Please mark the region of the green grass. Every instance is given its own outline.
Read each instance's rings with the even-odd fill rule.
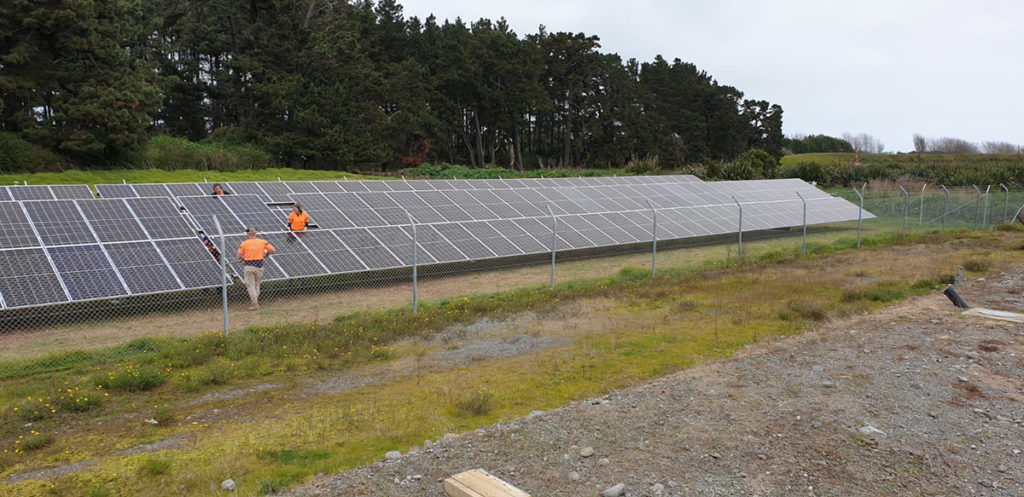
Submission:
[[[280,179],[286,181],[314,180],[369,179],[380,179],[338,171],[308,170],[281,168],[221,172],[217,171],[203,171],[187,169],[172,171],[157,169],[74,170],[69,171],[22,174],[0,174],[0,184],[10,185],[16,182],[23,183],[27,181],[33,185],[56,184],[109,184],[126,182],[137,183],[202,182],[261,181],[276,181]]]
[[[185,338],[151,338],[82,356],[87,362],[5,381],[0,406],[0,425],[16,429],[22,425],[11,421],[10,402],[91,375],[118,369],[122,363],[166,367],[167,382],[149,391],[118,391],[87,416],[91,419],[126,419],[139,408],[147,415],[167,401],[184,407],[161,416],[169,422],[207,408],[190,401],[207,390],[234,384],[239,387],[269,381],[284,385],[282,389],[238,400],[218,400],[212,407],[246,414],[239,420],[213,426],[198,421],[157,428],[123,423],[103,423],[104,438],[122,447],[183,433],[196,438],[187,451],[167,451],[158,457],[169,462],[165,472],[141,472],[139,482],[116,480],[109,475],[136,472],[143,460],[105,455],[95,433],[61,433],[40,454],[73,449],[77,458],[96,457],[102,462],[82,475],[52,483],[77,495],[106,481],[118,481],[117,495],[160,495],[158,480],[193,467],[197,478],[182,482],[186,493],[200,493],[230,472],[240,484],[240,494],[267,493],[304,480],[313,474],[371,462],[388,450],[403,450],[449,432],[456,433],[605,392],[729,354],[752,342],[798,333],[817,321],[859,312],[935,289],[929,280],[895,279],[849,288],[840,284],[844,277],[824,270],[833,263],[817,259],[849,249],[856,242],[844,237],[832,243],[815,245],[810,258],[797,257],[798,247],[752,253],[742,267],[719,258],[686,269],[660,266],[657,278],[648,278],[643,270],[627,267],[617,275],[562,283],[553,291],[543,287],[426,302],[415,316],[406,309],[348,314],[324,324],[256,327],[233,333],[228,340],[214,334]],[[295,395],[295,389],[311,379],[376,361],[385,362],[410,352],[390,346],[406,336],[427,336],[454,325],[486,318],[495,320],[526,311],[539,316],[554,316],[583,301],[606,303],[597,316],[629,316],[629,326],[583,336],[570,345],[521,357],[483,361],[335,394]],[[962,262],[971,244],[996,243],[985,236],[960,233],[911,237],[911,242],[942,243],[966,238],[953,246],[948,259]],[[211,381],[191,388],[182,376],[226,367],[233,372],[220,383]],[[856,273],[857,278],[892,272],[882,256],[865,254],[868,268]],[[75,412],[46,413],[42,425],[74,425],[83,416]],[[884,247],[903,243],[890,233],[877,233],[864,238],[864,246]],[[27,495],[43,494],[46,490],[27,481],[16,489]],[[44,406],[55,394],[33,396],[32,402]],[[120,364],[96,359],[121,354]],[[810,272],[789,274],[791,264]],[[394,351],[375,358],[374,348]],[[0,433],[1,442],[20,432]],[[1001,254],[985,256],[1001,264]]]

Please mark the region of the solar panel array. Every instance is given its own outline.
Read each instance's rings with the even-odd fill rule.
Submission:
[[[93,199],[0,201],[0,308],[9,309],[70,302],[113,298],[216,286],[220,284],[219,267],[196,237],[195,229],[187,222],[176,205],[168,198]]]
[[[857,207],[797,179],[705,183],[693,176],[655,176],[529,179],[371,181],[228,182],[220,184],[230,195],[214,196],[211,183],[95,185],[102,198],[96,199],[87,185],[3,187],[0,196],[0,309],[65,303],[219,286],[220,268],[196,234],[216,235],[215,217],[220,221],[229,260],[251,225],[277,249],[265,265],[265,281],[406,267],[413,262],[413,233],[410,216],[416,224],[418,264],[470,261],[544,253],[551,250],[552,224],[557,224],[556,251],[583,249],[651,242],[653,235],[652,205],[658,210],[658,239],[678,239],[736,232],[738,211],[732,197],[744,203],[744,230],[759,230],[800,225],[802,209],[798,191],[808,200],[808,222],[812,224],[857,219]],[[315,228],[295,237],[287,232],[287,211],[294,201],[303,205]],[[243,269],[236,260],[230,266],[239,278]]]

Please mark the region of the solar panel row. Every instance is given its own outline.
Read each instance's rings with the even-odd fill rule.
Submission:
[[[97,197],[87,185],[81,184],[75,185],[28,185],[0,186],[0,201],[19,200],[43,200],[66,199],[89,199]]]
[[[223,189],[231,194],[244,194],[255,195],[267,202],[288,202],[291,194],[302,193],[367,192],[471,190],[544,188],[574,186],[578,187],[693,182],[701,182],[697,177],[690,175],[667,175],[659,176],[552,178],[481,180],[369,180],[347,181],[289,181],[267,182],[221,182]],[[170,183],[166,184],[95,184],[100,195],[105,198],[117,198],[163,196],[179,197],[186,196],[211,195],[214,183]]]
[[[10,309],[24,307],[216,286],[220,284],[218,265],[196,237],[195,231],[183,218],[178,207],[167,198],[91,199],[0,201],[0,306]]]

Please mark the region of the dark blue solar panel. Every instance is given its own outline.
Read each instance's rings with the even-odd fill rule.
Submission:
[[[369,269],[378,269],[398,267],[404,265],[384,246],[383,242],[364,228],[336,229],[335,233]]]
[[[170,192],[165,184],[136,184],[132,186],[139,197],[168,197],[173,196]]]
[[[200,240],[193,237],[188,239],[160,240],[156,241],[156,245],[186,288],[199,288],[221,286],[221,267]],[[233,247],[227,247],[229,260],[234,259],[237,251],[237,246]]]
[[[323,230],[315,230],[297,235],[315,257],[323,263],[331,273],[339,273],[361,271],[367,269],[354,254],[331,231]]]
[[[266,233],[259,236],[275,247],[275,252],[271,257],[281,268],[289,278],[328,274],[328,270],[318,261],[304,244],[290,233]]]
[[[13,308],[67,302],[68,297],[46,255],[41,248],[0,250],[0,292],[7,308]]]
[[[97,197],[95,195],[91,190],[88,185],[81,184],[79,185],[51,185],[50,188],[55,199],[93,199]]]
[[[259,231],[280,231],[288,229],[286,217],[280,217],[271,211],[263,200],[253,195],[226,195],[218,198],[227,205],[230,210],[240,219],[243,227],[254,227]]]
[[[178,206],[173,203],[169,198],[131,198],[124,200],[142,224],[147,233],[154,239],[194,237],[196,232],[184,219]]]
[[[48,253],[52,259],[59,275],[73,300],[85,300],[126,295],[127,292],[99,245],[81,245],[79,246],[53,247],[47,249]]]
[[[171,291],[182,289],[181,285],[177,280],[151,241],[139,242],[105,244],[104,246],[112,261],[133,294],[139,294]]]
[[[53,200],[49,201],[31,201],[23,203],[28,215],[44,244],[50,246],[77,244],[92,244],[97,242],[89,228],[88,224],[77,208],[74,202],[70,200]]]
[[[102,198],[124,198],[137,197],[138,195],[132,185],[128,184],[97,184],[95,187]]]
[[[94,199],[90,200],[81,200],[77,202],[101,242],[139,241],[148,239],[145,231],[122,199]]]
[[[0,201],[8,201],[12,200],[8,189],[6,186],[0,186]]]
[[[54,199],[53,195],[49,187],[44,185],[31,185],[27,186],[12,186],[8,187],[11,196],[13,200],[50,200]]]
[[[216,235],[218,232],[214,218],[215,216],[219,222],[223,233],[243,233],[247,228],[232,213],[226,204],[221,201],[222,196],[194,196],[190,197],[178,197],[178,199],[186,209],[190,216],[194,219],[207,235]]]
[[[166,186],[173,196],[184,196],[207,195],[211,194],[213,190],[213,184],[181,183],[168,183]]]
[[[0,249],[8,248],[37,247],[41,245],[33,230],[32,226],[21,205],[16,202],[0,202]]]

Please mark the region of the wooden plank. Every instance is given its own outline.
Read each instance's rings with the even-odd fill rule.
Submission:
[[[530,497],[530,495],[523,491],[481,469],[474,469],[453,476],[445,480],[445,489],[450,497]]]

